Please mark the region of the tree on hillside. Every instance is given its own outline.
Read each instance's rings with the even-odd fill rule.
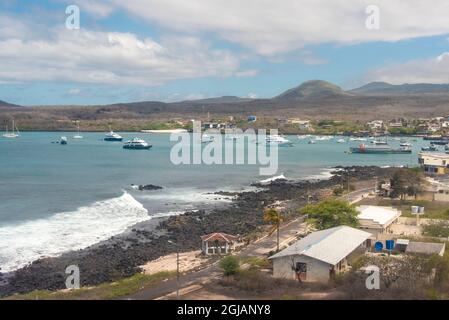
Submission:
[[[350,205],[347,201],[336,199],[328,199],[316,204],[307,206],[300,210],[301,214],[308,215],[308,221],[312,224],[319,230],[326,229],[342,225],[353,226],[358,226],[358,221],[357,217],[358,213],[354,206]]]
[[[424,182],[423,176],[419,169],[412,168],[414,169],[401,169],[396,171],[392,177],[390,181],[391,189],[391,197],[395,198],[399,197],[402,201],[406,196],[414,196],[416,200],[416,198],[419,193],[422,192],[422,186]]]
[[[273,234],[276,230],[277,232],[277,251],[279,251],[279,247],[280,243],[279,244],[280,238],[280,224],[282,223],[283,219],[283,218],[280,213],[276,209],[272,208],[269,208],[264,211],[264,221],[268,223],[272,224],[272,228],[270,230],[269,235]]]

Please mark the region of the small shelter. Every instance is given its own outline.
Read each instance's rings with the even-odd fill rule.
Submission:
[[[202,250],[203,254],[208,255],[223,254],[227,254],[235,250],[235,245],[238,239],[238,236],[231,235],[224,233],[213,233],[201,236],[202,244]]]

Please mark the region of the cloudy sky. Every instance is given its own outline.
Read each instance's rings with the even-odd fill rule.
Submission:
[[[373,81],[384,81],[392,83],[449,83],[449,0],[439,0],[191,0],[0,0],[0,100],[27,105],[56,104],[97,104],[149,100],[175,101],[226,95],[235,95],[245,97],[271,97],[306,80],[321,79],[333,82],[347,89]],[[66,21],[73,22],[65,10],[70,4],[80,8],[80,29],[67,28]],[[379,28],[373,28],[373,4],[379,9]]]

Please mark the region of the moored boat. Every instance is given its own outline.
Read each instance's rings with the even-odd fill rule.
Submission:
[[[126,149],[143,150],[147,150],[151,148],[153,146],[149,144],[144,140],[139,138],[135,138],[131,140],[124,143],[123,148]]]
[[[368,146],[364,144],[362,144],[357,147],[351,147],[350,150],[351,153],[373,154],[406,154],[413,153],[411,149],[406,147],[394,148],[388,145],[374,146]]]
[[[104,141],[123,141],[123,137],[122,137],[116,133],[111,130],[110,131],[110,132],[105,135]]]

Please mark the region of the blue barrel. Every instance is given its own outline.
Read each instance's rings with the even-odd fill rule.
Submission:
[[[375,245],[375,250],[377,251],[381,251],[383,250],[383,246],[382,242],[376,242]]]
[[[395,243],[394,240],[386,240],[386,249],[389,250],[393,250],[394,248]]]

